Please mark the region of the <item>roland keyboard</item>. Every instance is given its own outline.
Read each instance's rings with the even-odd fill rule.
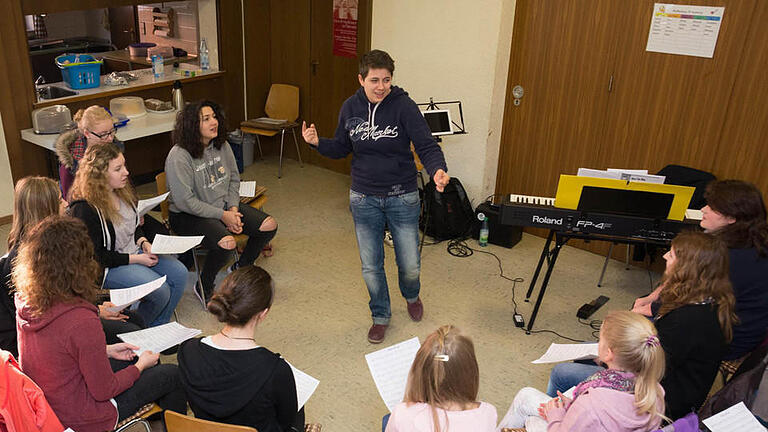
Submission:
[[[554,198],[522,195],[508,195],[501,204],[499,214],[499,222],[504,225],[512,225],[528,227],[536,227],[565,232],[627,237],[642,239],[668,241],[675,237],[684,227],[693,225],[695,221],[687,222],[664,219],[655,219],[646,217],[582,211],[578,210],[564,209],[554,207]]]

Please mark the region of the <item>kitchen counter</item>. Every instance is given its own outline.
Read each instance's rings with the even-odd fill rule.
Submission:
[[[102,52],[93,54],[95,57],[127,63],[133,65],[140,65],[140,67],[151,67],[152,63],[146,57],[138,56],[130,56],[129,51],[125,49],[121,50]],[[163,59],[163,64],[173,64],[174,62],[185,63],[195,61],[197,61],[197,56],[193,55],[189,55],[184,57],[172,57]]]
[[[204,71],[200,71],[195,77],[183,77],[173,71],[172,65],[164,65],[164,76],[155,79],[151,68],[141,69],[130,71],[139,77],[136,81],[130,81],[128,85],[120,86],[104,86],[105,75],[100,77],[101,83],[99,87],[95,88],[75,90],[78,94],[70,96],[53,99],[49,99],[43,100],[34,104],[34,108],[38,108],[61,104],[65,104],[104,97],[109,97],[131,93],[142,90],[159,87],[171,86],[174,81],[179,80],[183,83],[220,77],[224,75],[225,71],[216,71],[212,70]],[[56,82],[48,85],[71,90],[64,82]]]
[[[167,132],[173,130],[177,111],[166,113],[148,113],[145,115],[131,119],[125,126],[117,129],[116,136],[117,139],[124,142],[134,139]],[[55,143],[59,135],[57,134],[47,134],[41,135],[34,132],[33,128],[21,130],[21,137],[26,141],[38,145],[51,151],[55,152]]]

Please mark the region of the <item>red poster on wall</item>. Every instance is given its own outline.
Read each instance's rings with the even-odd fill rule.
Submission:
[[[333,54],[337,56],[356,58],[357,54],[357,44],[358,0],[333,0]]]

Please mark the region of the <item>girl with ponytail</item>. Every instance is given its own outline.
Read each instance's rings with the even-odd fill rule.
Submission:
[[[599,359],[607,365],[607,369],[599,370],[575,387],[572,399],[560,393],[554,399],[535,389],[528,387],[521,389],[517,394],[505,417],[499,425],[499,429],[507,427],[516,428],[525,427],[528,432],[547,431],[579,431],[634,432],[656,430],[664,417],[664,392],[660,384],[665,369],[665,355],[653,324],[641,315],[628,311],[614,311],[606,317],[601,328],[598,346]]]
[[[444,325],[429,335],[419,349],[413,362],[409,373],[403,402],[395,406],[386,424],[386,432],[429,432],[494,431],[497,416],[495,406],[477,400],[479,385],[479,370],[472,341],[455,327],[450,325]]]
[[[274,283],[268,272],[258,266],[244,266],[229,274],[215,291],[207,306],[209,312],[225,325],[216,335],[184,341],[178,352],[178,362],[191,409],[197,418],[225,423],[254,427],[261,432],[304,431],[304,409],[298,410],[296,387],[291,367],[280,355],[260,346],[254,336],[257,326],[266,319],[274,297]]]

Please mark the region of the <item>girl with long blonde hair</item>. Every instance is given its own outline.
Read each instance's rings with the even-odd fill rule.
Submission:
[[[497,418],[495,406],[477,400],[479,385],[479,370],[472,340],[452,325],[444,325],[428,336],[418,351],[410,369],[404,400],[394,408],[386,426],[386,432],[410,431],[414,432],[488,431],[493,431]]]
[[[80,161],[89,145],[113,143],[122,149],[123,145],[116,138],[116,131],[111,114],[103,106],[93,105],[87,108],[78,110],[72,119],[77,123],[77,128],[63,133],[56,139],[55,148],[59,161],[59,175],[63,197],[68,200],[68,194],[74,179]]]
[[[664,418],[664,392],[660,384],[665,368],[665,355],[654,325],[641,315],[628,311],[613,311],[606,317],[601,328],[598,346],[599,359],[608,367],[598,371],[577,385],[571,399],[558,392],[558,397],[551,398],[546,394],[530,387],[523,388],[517,394],[507,414],[498,427],[526,427],[527,432],[546,431],[575,431],[637,432],[657,429]]]
[[[14,189],[13,220],[8,237],[8,252],[0,261],[0,316],[0,349],[11,352],[14,356],[18,356],[15,317],[15,306],[13,296],[13,286],[10,280],[10,275],[13,268],[13,262],[17,254],[19,246],[26,232],[43,219],[51,215],[62,213],[66,207],[66,203],[62,198],[57,184],[54,180],[44,177],[25,177],[18,181]]]
[[[167,323],[183,293],[187,279],[187,268],[172,256],[151,254],[151,245],[142,229],[136,205],[136,196],[128,180],[129,175],[122,152],[114,144],[100,144],[88,147],[80,164],[70,195],[70,210],[72,215],[84,221],[94,245],[95,258],[104,270],[103,286],[107,289],[127,288],[153,281],[163,276],[168,277],[161,287],[141,299],[137,311],[147,325],[152,326]]]

